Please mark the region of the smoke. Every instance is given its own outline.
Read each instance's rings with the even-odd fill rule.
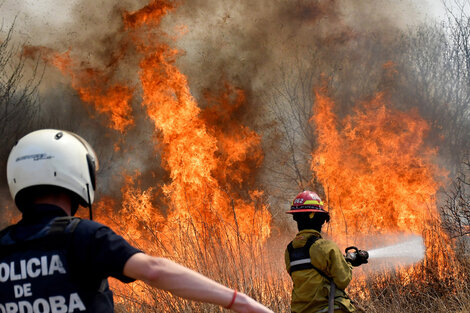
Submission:
[[[346,49],[353,52],[357,38],[373,32],[382,37],[389,37],[410,23],[416,21],[417,12],[413,11],[412,1],[402,1],[398,3],[391,3],[387,1],[363,1],[356,3],[345,1],[256,1],[239,1],[235,4],[231,1],[191,1],[182,5],[176,12],[169,17],[168,27],[180,24],[187,26],[187,33],[175,43],[186,53],[180,60],[181,70],[188,75],[193,92],[197,95],[202,90],[219,86],[221,77],[256,94],[279,85],[275,78],[279,78],[280,68],[300,66],[311,63],[316,53],[322,58],[314,65],[321,68],[336,66],[343,56],[340,51]]]
[[[287,181],[274,188],[271,183],[281,178],[268,169],[285,166],[277,171],[289,173],[287,152],[282,146],[285,135],[278,130],[283,125],[279,115],[288,117],[291,112],[282,98],[290,87],[309,75],[311,79],[296,96],[308,114],[300,119],[308,120],[313,100],[305,92],[319,82],[322,74],[332,77],[331,83],[345,111],[357,99],[368,96],[385,84],[382,65],[394,57],[398,48],[394,43],[398,35],[411,25],[420,23],[425,19],[414,7],[412,0],[395,2],[370,0],[357,2],[343,0],[293,1],[235,1],[196,0],[177,2],[177,8],[168,13],[155,35],[181,52],[177,60],[178,67],[187,76],[192,94],[203,109],[208,105],[205,95],[224,91],[224,82],[243,89],[247,96],[244,106],[234,112],[232,117],[254,129],[262,135],[266,155],[264,169],[259,174],[259,181],[276,201],[272,209],[280,211],[300,187]],[[27,10],[19,15],[28,22],[18,26],[18,33],[27,45],[45,47],[61,53],[69,50],[74,60],[80,60],[76,67],[97,69],[103,72],[108,84],[123,82],[135,88],[131,104],[135,124],[124,134],[106,127],[110,116],[97,113],[93,106],[80,101],[75,90],[70,87],[70,78],[62,75],[58,70],[48,67],[43,77],[40,92],[42,110],[35,128],[49,127],[66,128],[81,134],[96,148],[104,166],[99,177],[103,194],[119,194],[122,170],[141,171],[143,187],[162,183],[169,178],[162,168],[160,157],[154,146],[156,139],[153,128],[142,107],[137,81],[139,57],[128,38],[122,22],[122,12],[136,10],[146,5],[147,1],[105,1],[79,0],[69,7],[62,7],[57,2],[47,10],[49,16],[57,16],[50,23]],[[312,149],[306,149],[303,158],[309,158]],[[15,7],[19,12],[25,8]]]
[[[322,58],[318,67],[333,66],[345,56],[337,52],[346,49],[352,53],[359,37],[375,34],[381,40],[385,37],[393,38],[395,33],[423,20],[411,0],[394,3],[387,1],[362,1],[358,3],[319,0],[315,1],[247,1],[221,1],[200,0],[194,1],[178,2],[178,7],[164,19],[161,29],[170,36],[176,36],[177,40],[171,44],[185,53],[178,59],[180,68],[188,77],[193,95],[202,100],[202,91],[220,87],[220,80],[224,79],[237,86],[258,93],[273,87],[281,66],[295,66],[300,62],[310,63],[314,54],[319,54]],[[121,51],[124,38],[122,19],[123,12],[137,10],[145,5],[147,1],[82,1],[74,1],[69,7],[53,2],[49,8],[55,17],[49,22],[38,13],[19,6],[20,17],[28,22],[18,27],[29,45],[46,47],[59,51],[72,50],[74,55],[90,66],[102,68],[112,65],[112,58]],[[119,68],[128,76],[135,80],[135,64]],[[367,38],[374,41],[378,38]]]
[[[260,182],[267,188],[273,208],[282,212],[295,194],[301,189],[297,180],[285,176],[298,176],[293,172],[292,154],[302,151],[299,162],[306,164],[300,172],[311,181],[311,172],[307,166],[314,138],[297,138],[308,126],[313,101],[312,88],[319,84],[322,74],[333,77],[333,83],[341,104],[347,110],[355,99],[371,95],[378,89],[373,76],[379,81],[382,75],[382,66],[394,55],[393,48],[396,36],[412,23],[418,23],[424,19],[414,10],[412,1],[393,2],[383,1],[362,1],[358,4],[345,1],[255,1],[239,1],[235,3],[227,1],[192,1],[182,5],[165,20],[165,27],[171,29],[181,25],[186,25],[186,31],[175,43],[185,53],[178,61],[179,68],[187,75],[192,92],[200,104],[204,106],[203,91],[220,88],[222,81],[227,81],[246,90],[248,94],[244,115],[238,117],[261,133],[264,139],[265,165],[260,174]],[[297,152],[283,146],[287,131],[292,131]],[[292,112],[292,106],[302,106],[302,112]]]

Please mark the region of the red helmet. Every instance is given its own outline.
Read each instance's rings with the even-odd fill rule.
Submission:
[[[304,212],[315,212],[324,213],[328,214],[328,212],[324,210],[323,206],[323,202],[319,196],[315,192],[309,191],[303,191],[296,196],[292,203],[291,210],[286,212],[291,214],[295,213]]]

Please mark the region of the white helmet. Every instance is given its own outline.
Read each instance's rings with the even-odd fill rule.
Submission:
[[[7,176],[10,192],[18,207],[18,193],[30,187],[48,185],[64,188],[79,196],[80,203],[89,206],[94,202],[95,180],[95,173],[98,168],[98,159],[93,149],[83,138],[71,132],[51,129],[44,129],[30,133],[19,140],[11,150],[7,163]]]

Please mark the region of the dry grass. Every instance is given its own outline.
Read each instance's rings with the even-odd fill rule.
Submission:
[[[166,257],[197,271],[225,285],[243,292],[280,312],[290,311],[289,307],[291,284],[290,279],[284,268],[283,252],[288,240],[284,238],[271,238],[266,242],[261,241],[257,234],[258,225],[253,225],[253,235],[248,236],[239,234],[237,228],[219,223],[205,224],[191,219],[176,225],[168,238],[168,234],[160,233],[149,225],[143,223],[139,237],[153,238],[142,245],[142,240],[132,240],[132,234],[125,236],[125,226],[118,230],[134,245],[151,254]],[[226,311],[217,306],[194,302],[175,297],[164,291],[153,289],[142,283],[134,283],[127,286],[113,280],[111,284],[114,288],[116,307],[116,312],[221,312]],[[115,226],[121,225],[116,221]]]
[[[244,292],[271,308],[276,312],[290,312],[290,300],[291,284],[290,279],[284,269],[283,259],[284,239],[279,238],[270,240],[264,244],[242,242],[236,243],[225,240],[218,235],[213,237],[203,246],[185,236],[178,239],[186,242],[171,256],[162,251],[163,255],[198,271],[221,283]],[[380,272],[365,278],[355,277],[349,289],[350,296],[367,312],[417,312],[470,312],[470,288],[465,275],[443,277],[433,266],[432,262],[422,262],[412,268],[412,276],[405,270],[394,272]],[[121,313],[138,312],[221,312],[226,310],[216,306],[183,300],[163,291],[150,288],[143,284],[133,284],[131,288],[113,282],[117,299],[116,311]],[[470,266],[460,268],[464,272],[468,272]]]
[[[291,280],[284,267],[284,250],[290,238],[276,235],[271,237],[267,242],[261,242],[256,235],[250,236],[239,234],[236,228],[219,223],[203,224],[192,220],[177,224],[172,230],[171,238],[165,238],[158,231],[158,226],[152,225],[136,215],[142,229],[125,235],[130,229],[117,220],[113,227],[123,234],[133,243],[144,250],[158,256],[167,257],[199,272],[223,284],[244,292],[277,312],[290,312]],[[446,236],[437,236],[441,233],[436,224],[427,231],[433,238],[432,248],[427,249],[427,259],[411,267],[365,274],[361,270],[355,269],[352,282],[347,290],[353,300],[367,312],[417,312],[470,312],[470,282],[466,274],[470,269],[470,265],[463,251],[456,255],[448,249],[449,245],[441,239]],[[189,301],[173,296],[169,293],[151,288],[142,283],[134,283],[127,286],[112,280],[111,284],[115,292],[116,312],[120,313],[141,312],[147,313],[160,312],[224,312],[225,310],[217,306]],[[253,234],[261,225],[253,225]],[[137,235],[139,240],[132,240]]]
[[[367,279],[364,288],[368,290],[369,296],[359,299],[358,304],[367,312],[417,312],[470,312],[470,289],[468,283],[465,279],[461,280],[460,277],[452,277],[445,279],[438,279],[435,273],[431,270],[420,265],[416,266],[422,270],[423,275],[418,275],[406,281],[403,276],[398,273],[382,273],[376,276]]]

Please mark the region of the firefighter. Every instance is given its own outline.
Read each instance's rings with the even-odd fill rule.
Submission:
[[[361,258],[362,252],[356,257],[345,259],[338,247],[333,241],[323,239],[321,235],[322,226],[330,219],[329,213],[324,209],[322,199],[313,191],[303,191],[297,195],[292,204],[291,210],[285,213],[292,214],[299,231],[293,241],[289,243],[285,252],[285,258],[286,268],[293,281],[293,287],[291,305],[291,312],[296,313],[337,312],[355,312],[356,310],[344,290],[352,280],[352,266],[358,266],[367,262],[367,258]]]
[[[82,312],[107,313],[114,312],[113,297],[106,278],[114,277],[126,283],[136,280],[141,280],[154,287],[166,290],[177,296],[188,299],[216,304],[240,312],[273,312],[244,294],[221,285],[200,274],[167,259],[150,256],[135,248],[109,228],[96,222],[72,217],[80,206],[90,207],[94,200],[96,185],[95,178],[99,160],[90,145],[82,137],[67,131],[45,129],[30,133],[17,142],[10,153],[7,164],[7,178],[11,194],[17,207],[22,213],[22,218],[17,224],[9,226],[0,233],[0,313],[20,312],[29,313],[41,313]]]

